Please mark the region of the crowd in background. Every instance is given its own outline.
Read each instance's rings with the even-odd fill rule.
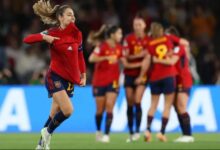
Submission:
[[[87,60],[93,48],[86,43],[86,37],[91,30],[97,30],[103,24],[112,24],[121,26],[125,35],[132,31],[132,20],[136,13],[141,12],[144,16],[148,27],[152,21],[157,21],[161,23],[166,27],[173,26],[177,27],[181,36],[189,40],[191,45],[192,58],[190,62],[191,63],[193,76],[196,83],[205,84],[220,84],[220,69],[219,50],[220,46],[218,42],[220,38],[220,31],[218,28],[219,24],[217,15],[219,12],[220,1],[196,0],[193,1],[189,0],[68,0],[64,1],[60,0],[54,0],[55,3],[59,4],[64,2],[69,4],[74,8],[78,26],[82,32],[84,37],[84,51],[85,59]],[[47,44],[36,44],[31,46],[23,44],[22,41],[23,37],[29,34],[40,32],[48,27],[41,22],[39,18],[34,15],[32,8],[32,6],[35,0],[21,0],[17,1],[13,0],[1,0],[0,5],[0,84],[40,84],[44,83],[44,76],[49,64],[48,64],[50,57],[49,50]],[[88,85],[89,83],[90,85],[93,71],[93,66],[87,62]]]

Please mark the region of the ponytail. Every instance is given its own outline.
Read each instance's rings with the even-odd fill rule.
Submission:
[[[50,0],[40,0],[34,4],[33,7],[34,13],[39,16],[44,24],[54,25],[58,25],[59,23],[58,16],[63,15],[63,13],[67,8],[71,8],[72,9],[69,5],[64,5],[60,6],[60,5],[51,6]]]
[[[101,42],[105,40],[105,34],[107,29],[107,25],[104,24],[104,26],[103,24],[99,30],[95,32],[96,31],[91,31],[88,36],[87,42],[92,45],[95,45],[96,42]]]

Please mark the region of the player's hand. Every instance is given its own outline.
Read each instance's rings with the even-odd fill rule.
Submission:
[[[143,77],[139,76],[138,76],[135,81],[135,84],[138,85],[142,83],[143,79]]]
[[[110,55],[112,56],[107,56],[107,60],[112,64],[116,63],[118,60],[116,55]]]
[[[140,54],[140,57],[145,57],[147,55],[147,51],[146,50],[142,50]]]
[[[55,37],[48,35],[43,34],[43,41],[44,39],[47,43],[51,44],[56,40],[60,40],[60,38],[59,37]]]
[[[82,75],[80,82],[79,86],[80,85],[82,87],[84,87],[86,84],[86,75]]]

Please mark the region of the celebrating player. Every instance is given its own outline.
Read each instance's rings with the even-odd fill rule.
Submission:
[[[175,99],[174,103],[175,109],[177,113],[178,118],[182,132],[182,136],[176,139],[175,142],[194,142],[194,138],[192,136],[190,122],[190,117],[187,111],[187,104],[191,87],[193,83],[192,78],[190,71],[189,64],[189,58],[190,54],[189,49],[189,44],[185,45],[179,44],[181,39],[180,40],[178,37],[172,36],[176,38],[172,38],[175,46],[173,52],[172,56],[162,60],[158,60],[155,56],[154,61],[167,65],[170,65],[175,64],[176,68],[178,72],[176,79],[177,83]],[[168,33],[173,33],[178,35],[178,31],[174,28],[172,27],[167,30]],[[184,42],[187,43],[187,42],[188,41]]]
[[[163,142],[167,141],[167,139],[165,135],[165,129],[168,122],[171,107],[173,103],[175,87],[175,77],[177,73],[174,66],[172,65],[166,65],[155,62],[152,62],[151,66],[150,67],[150,84],[151,92],[152,96],[150,109],[149,109],[147,117],[147,129],[145,133],[145,140],[148,142],[152,141],[151,140],[151,124],[158,105],[160,94],[164,94],[165,96],[165,102],[164,109],[162,117],[162,123],[160,133],[157,134],[157,138],[161,141]],[[156,57],[159,59],[165,59],[170,52],[172,52],[172,43],[170,39],[171,38],[164,34],[164,31],[162,25],[158,23],[153,23],[151,24],[150,33],[151,33],[149,42],[148,43],[148,49],[151,56],[151,58]],[[142,63],[142,69],[140,73],[140,75],[136,80],[137,84],[139,82],[142,77],[149,68],[150,63],[151,63],[149,59],[145,59],[148,61],[143,61],[144,65]],[[146,64],[147,67],[145,67]]]
[[[137,85],[135,84],[135,80],[138,76],[140,73],[140,67],[136,68],[128,68],[124,67],[124,71],[125,77],[124,85],[126,93],[127,105],[127,113],[129,132],[130,132],[130,136],[127,140],[127,142],[135,141],[139,139],[140,137],[140,133],[139,135],[142,115],[141,101],[146,87],[147,80],[146,76],[143,77],[141,82]],[[141,63],[143,60],[143,58],[148,56],[146,48],[147,48],[148,38],[145,32],[146,26],[146,24],[143,18],[139,14],[134,18],[133,23],[133,27],[134,33],[129,34],[124,40],[125,54],[126,52],[125,57],[128,62],[132,64]],[[134,116],[136,120],[136,132],[134,135],[133,126],[133,120]],[[135,117],[134,115],[133,108],[135,105]]]
[[[89,60],[90,62],[95,63],[95,69],[93,77],[93,94],[96,99],[96,114],[95,116],[97,129],[96,136],[96,141],[106,142],[110,142],[109,134],[112,121],[113,117],[113,109],[119,90],[119,86],[118,82],[120,73],[119,66],[119,62],[122,62],[123,65],[130,68],[140,67],[140,63],[135,64],[131,64],[122,57],[123,56],[122,47],[119,43],[122,38],[122,29],[117,26],[107,26],[101,28],[98,33],[93,34],[93,38],[89,40],[96,46],[92,54],[90,55]],[[101,125],[103,113],[105,110],[107,114],[106,116],[105,127],[105,134],[106,135],[102,136],[101,131]],[[104,36],[104,41],[103,39]]]
[[[36,15],[40,16],[43,23],[56,26],[38,34],[34,34],[27,36],[24,40],[24,42],[30,44],[45,41],[50,44],[50,48],[51,58],[50,67],[46,76],[46,87],[48,91],[49,96],[53,98],[52,104],[51,111],[49,118],[46,122],[44,127],[41,131],[41,136],[42,136],[36,149],[50,149],[50,144],[51,136],[55,129],[71,115],[73,111],[73,106],[69,97],[72,97],[75,83],[83,87],[86,83],[85,64],[82,49],[82,35],[81,33],[74,23],[75,22],[75,18],[73,10],[70,6],[66,5],[57,5],[52,7],[49,0],[41,0],[34,4],[33,8]]]
[[[119,88],[118,82],[119,78],[120,71],[119,70],[119,64],[118,62],[122,54],[122,49],[121,45],[117,44],[121,41],[122,37],[122,29],[117,26],[113,26],[106,29],[106,33],[107,39],[100,43],[100,45],[96,47],[91,55],[90,54],[89,60],[90,62],[95,63],[95,69],[93,77],[93,95],[95,96],[96,100],[96,107],[97,111],[96,114],[97,136],[97,140],[100,141],[104,142],[108,142],[110,141],[109,134],[112,121],[113,117],[113,109],[117,96]],[[105,136],[101,136],[101,123],[104,110],[106,110],[105,132]]]

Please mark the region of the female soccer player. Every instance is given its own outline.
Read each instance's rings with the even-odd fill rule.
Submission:
[[[81,33],[74,23],[75,21],[74,13],[71,7],[67,5],[57,5],[52,7],[49,0],[41,0],[34,4],[33,8],[36,15],[40,16],[40,17],[44,24],[54,25],[54,27],[50,29],[38,34],[34,34],[27,36],[24,40],[25,43],[32,44],[32,43],[45,41],[50,44],[50,48],[51,58],[50,66],[46,78],[46,87],[48,91],[49,96],[53,98],[51,110],[49,118],[46,122],[44,127],[41,131],[42,140],[40,140],[39,144],[36,149],[50,149],[50,144],[51,136],[55,129],[71,115],[73,111],[73,106],[69,97],[72,97],[72,93],[74,89],[74,84],[77,84],[83,87],[86,83],[85,64],[82,51],[82,37]]]
[[[165,106],[163,114],[161,130],[159,134],[157,134],[157,138],[161,141],[165,142],[167,139],[165,135],[164,136],[166,125],[167,125],[170,109],[173,103],[174,96],[174,92],[176,87],[175,85],[176,81],[175,77],[177,73],[174,64],[172,64],[166,65],[159,62],[160,61],[164,61],[162,60],[168,59],[173,52],[173,41],[177,41],[179,44],[187,46],[189,43],[185,39],[179,38],[173,35],[165,35],[163,31],[163,27],[160,24],[156,23],[152,23],[151,28],[152,39],[149,43],[149,47],[148,47],[150,51],[152,59],[152,64],[150,67],[150,82],[152,98],[151,104],[150,108],[148,112],[147,123],[147,129],[145,133],[145,140],[148,142],[152,141],[151,140],[151,131],[150,129],[153,118],[153,116],[156,110],[160,94],[163,93],[165,94]],[[149,68],[150,61],[148,61],[144,60],[142,66],[141,72],[140,73],[140,77],[135,81],[140,83],[140,79],[145,73]]]
[[[113,109],[119,90],[119,86],[118,82],[120,73],[119,66],[119,61],[121,61],[124,66],[131,67],[136,67],[141,65],[140,63],[134,64],[129,64],[122,56],[122,47],[119,43],[122,38],[122,29],[117,26],[106,26],[105,29],[99,29],[101,30],[94,35],[91,41],[96,46],[92,54],[90,55],[89,60],[91,63],[95,63],[95,69],[93,77],[93,94],[96,99],[96,114],[95,116],[97,129],[96,136],[96,141],[106,142],[110,142],[109,134],[112,121],[113,117]],[[103,137],[101,134],[101,125],[103,113],[105,110],[107,114],[106,116],[105,127],[105,134]]]
[[[132,68],[128,68],[124,67],[124,71],[125,77],[124,85],[126,93],[127,105],[127,112],[128,124],[130,135],[128,139],[127,138],[127,142],[135,141],[139,139],[140,137],[140,127],[142,115],[141,101],[146,87],[147,80],[146,76],[143,78],[141,83],[136,85],[135,83],[135,79],[139,76],[140,72],[140,67],[131,69]],[[134,33],[129,34],[124,40],[124,44],[126,55],[125,59],[130,63],[141,63],[143,60],[143,58],[149,56],[147,51],[148,37],[145,32],[146,26],[146,24],[144,20],[141,16],[142,15],[138,15],[134,18],[133,23],[133,27]],[[135,118],[136,122],[136,132],[134,135],[133,126],[133,118]],[[135,115],[134,117],[133,108],[135,105]]]
[[[176,77],[177,82],[176,93],[174,103],[175,108],[178,118],[182,132],[182,136],[176,139],[175,142],[194,142],[194,137],[192,137],[190,122],[190,117],[187,111],[187,104],[189,97],[190,90],[193,83],[192,78],[190,71],[189,64],[189,45],[183,45],[179,44],[180,39],[178,38],[173,38],[174,45],[176,45],[173,50],[173,54],[169,57],[165,59],[161,60],[154,58],[154,61],[167,65],[170,65],[175,64],[178,73]],[[178,31],[174,28],[170,28],[166,30],[168,33],[172,33],[178,35]]]
[[[162,124],[161,128],[160,133],[157,134],[157,138],[161,141],[163,142],[167,141],[167,139],[165,135],[165,129],[168,122],[171,107],[173,103],[175,87],[175,81],[176,71],[174,66],[172,65],[164,65],[159,63],[153,62],[152,62],[150,70],[150,82],[151,94],[152,96],[150,109],[149,109],[147,117],[147,129],[145,133],[145,140],[148,142],[152,141],[151,140],[151,124],[158,105],[160,95],[163,94],[165,95],[165,103],[162,118]],[[170,39],[171,38],[164,34],[163,26],[158,23],[152,23],[151,25],[150,32],[151,34],[150,39],[148,43],[148,50],[151,56],[151,58],[156,57],[159,59],[165,59],[167,54],[171,52],[172,50],[172,44]],[[137,82],[145,73],[146,72],[142,72],[143,70],[140,72],[141,76],[137,78]],[[146,61],[148,70],[150,62],[148,58],[147,60],[149,61]],[[143,65],[142,69],[146,66],[144,65]],[[145,62],[144,60],[143,63]]]

